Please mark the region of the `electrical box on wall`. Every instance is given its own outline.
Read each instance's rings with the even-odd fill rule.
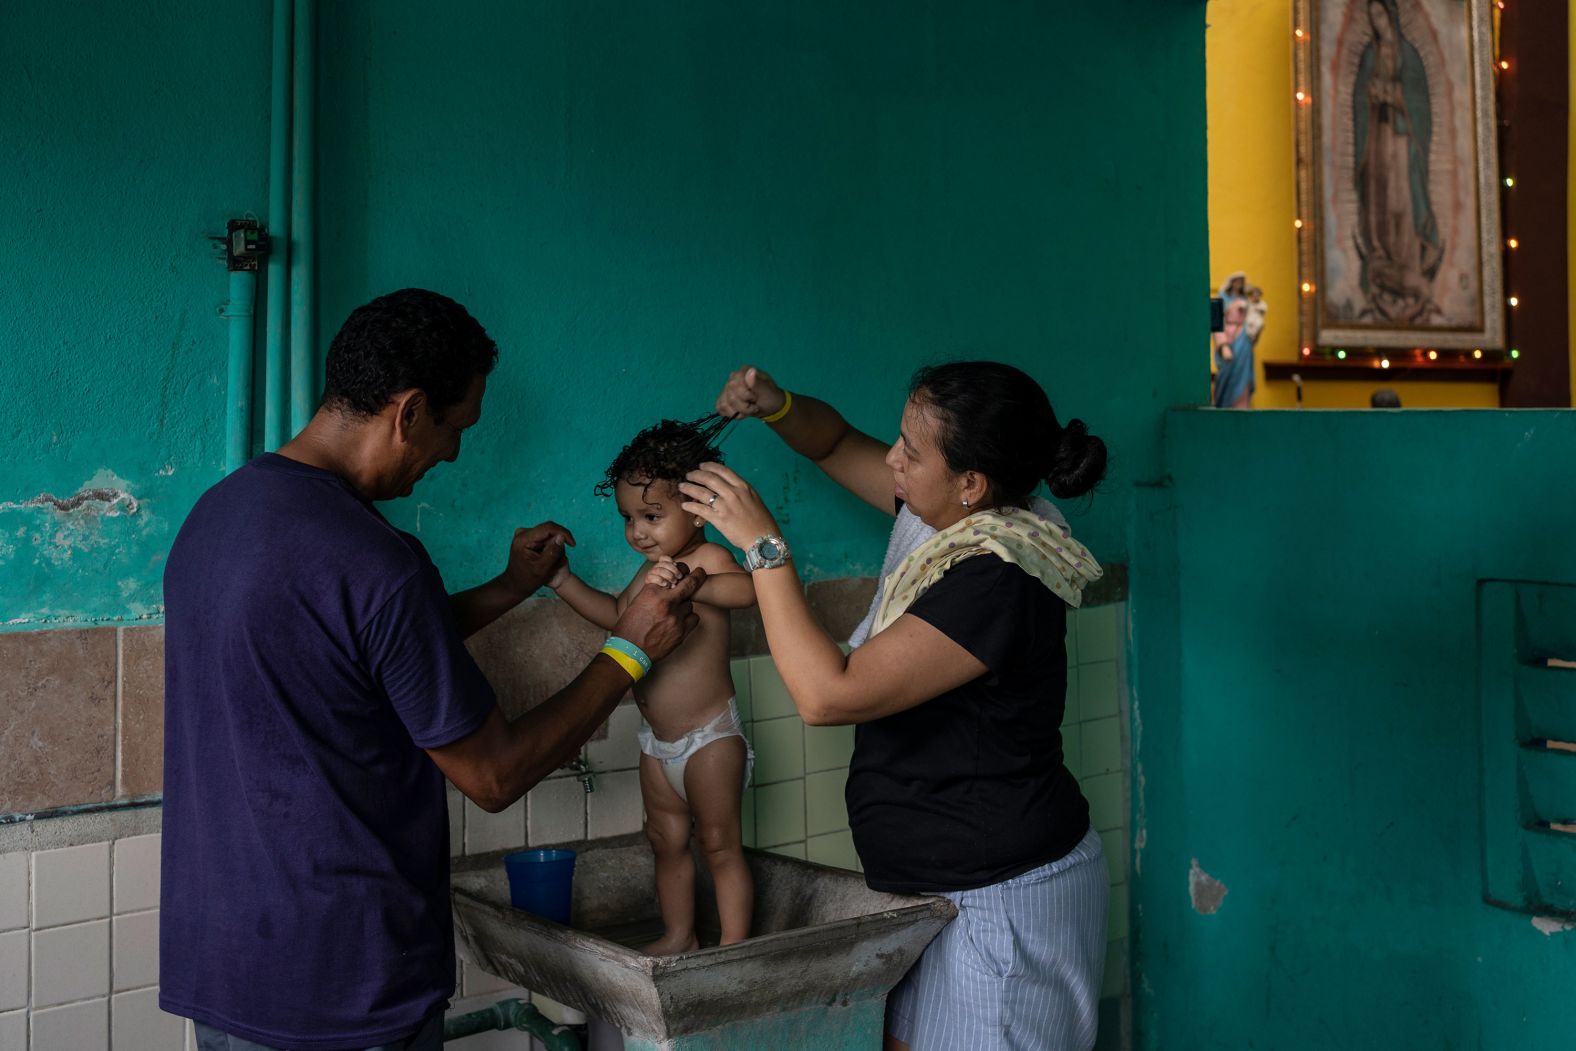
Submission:
[[[259,221],[253,218],[228,220],[225,242],[227,269],[231,271],[256,271],[269,248],[269,236]]]
[[[1480,697],[1484,898],[1492,904],[1528,912],[1576,914],[1576,585],[1505,581],[1482,581],[1478,591],[1479,692]]]

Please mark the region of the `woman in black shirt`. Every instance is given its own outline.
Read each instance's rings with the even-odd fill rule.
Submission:
[[[687,510],[704,517],[747,554],[773,659],[806,724],[858,724],[846,793],[852,833],[872,889],[946,895],[960,911],[888,999],[888,1048],[1091,1048],[1103,965],[1107,886],[1105,862],[1078,785],[1063,764],[1059,731],[1066,691],[1065,612],[1101,570],[1050,504],[1030,497],[1041,480],[1063,498],[1087,494],[1105,473],[1105,446],[1077,420],[1061,426],[1042,388],[1022,371],[995,362],[959,362],[923,370],[913,379],[897,442],[890,447],[854,429],[829,404],[784,391],[757,368],[736,371],[717,400],[720,415],[763,417],[786,442],[854,494],[897,517],[880,591],[848,657],[814,620],[776,523],[751,486],[722,465],[706,464],[683,485]]]

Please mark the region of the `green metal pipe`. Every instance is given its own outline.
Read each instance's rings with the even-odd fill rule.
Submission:
[[[228,323],[228,360],[225,469],[227,473],[235,470],[249,459],[251,436],[251,410],[253,394],[254,314],[256,291],[256,272],[248,270],[238,270],[229,273],[229,297],[221,313]]]
[[[268,227],[270,235],[270,248],[267,265],[267,316],[265,354],[263,448],[274,451],[287,440],[287,343],[289,296],[287,289],[290,253],[290,215],[291,45],[293,0],[274,0],[273,14],[271,132],[270,142]]]
[[[294,23],[291,177],[291,222],[294,240],[290,271],[290,416],[292,433],[299,433],[313,415],[317,378],[313,349],[315,337],[315,103],[316,0],[295,0]]]
[[[447,1019],[444,1026],[444,1041],[448,1042],[484,1032],[515,1029],[530,1033],[548,1051],[582,1051],[581,1041],[568,1028],[552,1022],[533,1006],[524,1000],[513,998],[500,1001],[490,1007]]]

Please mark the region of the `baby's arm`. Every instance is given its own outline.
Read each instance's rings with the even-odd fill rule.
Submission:
[[[718,544],[706,543],[692,553],[690,559],[691,565],[706,568],[708,579],[695,594],[695,600],[722,609],[741,609],[756,606],[756,599],[752,576],[739,565],[730,551]]]
[[[567,564],[547,585],[584,619],[605,630],[612,631],[619,615],[618,600],[612,595],[591,587],[569,570]]]

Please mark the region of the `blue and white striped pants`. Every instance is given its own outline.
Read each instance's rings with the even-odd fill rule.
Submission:
[[[941,894],[958,905],[958,917],[945,927],[887,999],[887,1031],[916,1051],[1087,1051],[1094,1046],[1105,953],[1109,880],[1100,839],[1093,828],[1067,856],[1008,880],[979,889]]]

